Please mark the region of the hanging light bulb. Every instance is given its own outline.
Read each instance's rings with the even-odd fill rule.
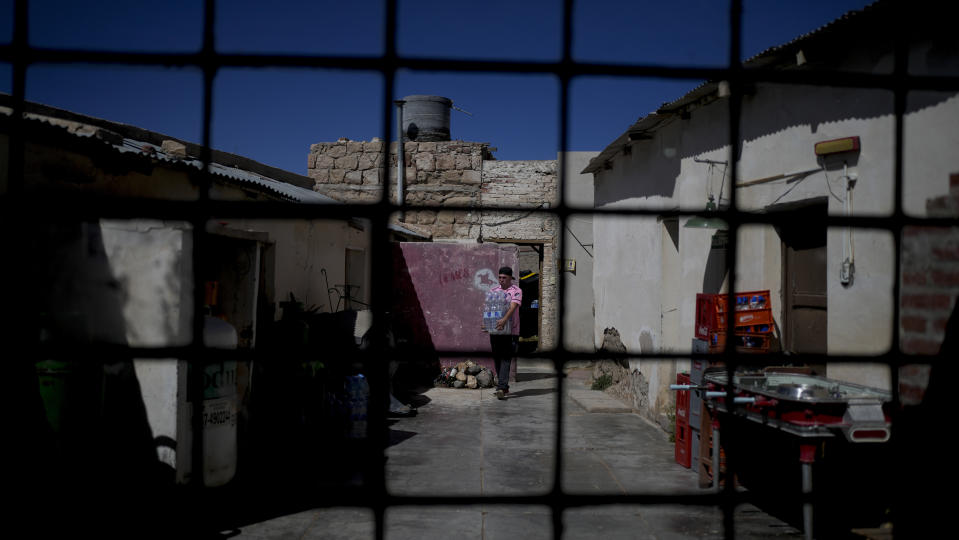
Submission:
[[[721,230],[727,230],[728,226],[726,222],[720,218],[705,216],[694,216],[685,223],[684,228],[718,229]],[[706,213],[708,214],[716,211],[716,205],[714,201],[714,197],[710,195],[706,204]]]

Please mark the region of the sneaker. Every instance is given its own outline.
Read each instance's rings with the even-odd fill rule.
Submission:
[[[505,399],[505,394],[507,393],[503,390],[500,389],[496,390],[495,395],[498,399],[502,400]]]

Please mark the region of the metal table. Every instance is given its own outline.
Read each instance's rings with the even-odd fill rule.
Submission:
[[[820,493],[837,497],[837,504],[824,505],[828,522],[851,522],[872,514],[872,507],[883,499],[885,488],[880,471],[890,458],[887,442],[891,436],[888,408],[893,398],[887,391],[812,375],[768,372],[747,372],[734,374],[731,389],[725,369],[710,368],[704,373],[702,383],[687,387],[702,397],[713,418],[713,456],[714,488],[718,485],[720,443],[728,455],[739,457],[737,472],[748,481],[742,484],[751,489],[750,482],[775,494],[793,485],[792,468],[796,462],[785,456],[798,456],[801,470],[801,491],[805,497],[802,506],[802,525],[807,538],[813,538],[813,504],[811,500],[814,473],[813,466],[818,460]],[[719,436],[720,425],[726,435],[721,443]],[[730,389],[734,397],[732,405],[728,401]],[[780,473],[784,478],[780,486],[776,479]],[[842,491],[849,494],[845,499],[838,495]]]

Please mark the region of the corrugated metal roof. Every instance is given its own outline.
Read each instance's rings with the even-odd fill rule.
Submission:
[[[141,156],[145,159],[164,161],[172,166],[186,166],[201,171],[203,167],[202,160],[171,155],[153,144],[121,136],[106,129],[81,122],[56,117],[43,114],[25,113],[24,119],[56,127],[62,128],[65,132],[78,138],[97,139],[106,147],[110,147],[120,153]],[[321,204],[342,204],[341,202],[311,190],[277,180],[246,170],[213,162],[209,169],[211,174],[232,180],[289,201],[300,203]],[[0,113],[8,116],[12,114],[12,108],[0,106]]]
[[[427,239],[429,239],[429,235],[418,232],[412,230],[394,223],[389,223],[387,226],[388,229],[405,235]]]
[[[801,35],[788,42],[778,45],[770,47],[759,53],[745,60],[743,65],[748,67],[760,59],[768,57],[774,53],[790,47],[813,37],[821,34],[838,24],[851,18],[857,17],[861,13],[865,12],[874,8],[878,1],[876,1],[863,7],[861,10],[853,10],[845,13],[839,17],[811,31]]]
[[[340,204],[338,201],[322,194],[284,182],[279,181],[245,170],[212,162],[209,169],[210,173],[244,183],[252,185],[291,201],[302,203],[329,204]],[[200,170],[204,167],[202,160],[194,159],[182,159],[168,154],[161,149],[147,143],[127,138],[124,138],[122,143],[113,146],[118,150],[125,153],[132,152],[170,163],[182,164]]]

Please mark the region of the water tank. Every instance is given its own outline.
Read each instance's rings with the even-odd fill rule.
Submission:
[[[407,139],[413,141],[450,141],[450,109],[453,101],[445,97],[428,95],[413,95],[403,98],[403,131]]]

